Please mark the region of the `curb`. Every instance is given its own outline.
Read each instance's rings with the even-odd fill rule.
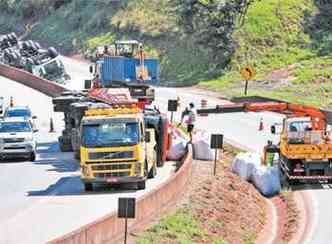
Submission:
[[[297,206],[299,213],[299,223],[298,230],[295,234],[291,241],[288,243],[293,244],[304,243],[308,243],[311,241],[313,233],[313,229],[316,217],[313,210],[314,210],[314,204],[312,196],[309,192],[300,191],[296,191],[295,193],[294,191],[294,199],[297,205]]]
[[[275,241],[277,237],[277,212],[275,207],[271,200],[267,199],[266,198],[267,207],[266,222],[255,243],[260,244],[273,244]]]

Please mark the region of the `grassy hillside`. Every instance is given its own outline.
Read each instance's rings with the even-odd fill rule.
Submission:
[[[59,48],[65,53],[80,52],[88,56],[93,52],[96,46],[109,43],[116,39],[130,38],[142,40],[146,45],[150,55],[159,57],[161,61],[162,77],[164,81],[180,84],[198,84],[202,87],[221,91],[226,96],[238,95],[242,93],[243,87],[243,82],[239,74],[240,67],[249,64],[253,65],[257,71],[256,81],[250,82],[250,94],[268,95],[274,97],[312,104],[327,106],[332,106],[332,60],[330,56],[332,48],[331,22],[332,3],[324,4],[323,0],[263,0],[254,2],[248,10],[244,23],[239,23],[233,35],[236,45],[236,51],[229,66],[222,70],[217,70],[208,52],[204,47],[196,45],[192,37],[183,33],[171,0],[129,0],[118,2],[107,0],[84,1],[78,0],[0,0],[0,32],[15,31],[21,33],[27,32],[27,38],[41,40]]]
[[[230,68],[223,75],[217,79],[202,81],[200,86],[223,91],[227,96],[243,94],[243,83],[239,73],[240,67],[250,64],[256,68],[257,72],[256,81],[250,82],[250,95],[261,95],[318,105],[331,106],[332,102],[331,96],[332,92],[332,60],[330,56],[331,50],[331,28],[328,24],[331,20],[331,4],[319,6],[318,1],[298,0],[264,0],[253,4],[249,9],[244,25],[239,27],[234,36],[237,42],[238,46]]]

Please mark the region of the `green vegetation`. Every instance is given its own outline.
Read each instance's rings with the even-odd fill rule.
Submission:
[[[198,222],[193,215],[190,209],[186,208],[181,208],[173,214],[169,215],[164,218],[157,224],[153,226],[146,231],[138,238],[137,242],[138,244],[161,243],[178,243],[185,244],[196,243],[203,239],[207,244],[207,242],[217,244],[228,244],[221,237],[211,240],[207,233],[200,227]]]
[[[218,0],[214,1],[204,0],[195,1],[153,0],[129,0],[123,1],[101,0],[91,1],[69,0],[0,0],[0,33],[6,33],[12,31],[22,34],[27,33],[26,38],[36,39],[57,47],[66,54],[80,52],[87,57],[91,56],[97,46],[106,44],[118,39],[139,39],[145,43],[149,54],[160,59],[162,80],[170,84],[179,86],[199,83],[201,87],[221,91],[223,95],[229,97],[242,94],[243,82],[239,74],[240,67],[250,63],[257,71],[256,81],[250,82],[250,95],[261,95],[328,107],[332,105],[332,59],[331,55],[332,47],[332,3],[321,0],[251,0],[231,1]]]
[[[327,107],[332,106],[331,91],[332,59],[329,54],[332,50],[330,39],[331,33],[330,28],[327,24],[331,18],[327,14],[331,9],[331,4],[323,5],[318,1],[296,0],[265,0],[255,2],[248,10],[244,24],[233,34],[238,45],[230,66],[225,74],[216,79],[203,81],[200,86],[207,88],[221,91],[227,96],[241,95],[243,91],[243,83],[239,73],[240,67],[250,64],[256,68],[257,72],[256,81],[251,81],[249,95],[263,95],[290,101]]]

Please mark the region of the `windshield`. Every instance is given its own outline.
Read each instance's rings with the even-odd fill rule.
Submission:
[[[16,109],[12,110],[8,110],[6,113],[5,117],[31,117],[31,112],[29,110],[25,109]]]
[[[0,125],[0,133],[4,133],[21,132],[31,132],[32,130],[31,126],[29,122],[1,122]]]
[[[110,123],[91,125],[83,125],[83,135],[82,142],[84,146],[89,147],[98,147],[111,146],[130,145],[134,145],[138,143],[139,139],[139,134],[138,123],[134,122],[126,122],[128,123],[120,122],[110,122]]]
[[[309,121],[298,121],[294,122],[291,122],[289,125],[289,129],[288,127],[289,132],[302,132],[310,130],[312,128],[311,126],[311,122]]]

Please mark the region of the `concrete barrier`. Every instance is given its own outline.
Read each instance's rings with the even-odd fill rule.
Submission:
[[[128,221],[129,230],[133,230],[139,226],[150,221],[176,202],[183,194],[187,186],[190,179],[192,164],[192,150],[190,146],[188,152],[182,163],[182,165],[177,172],[172,175],[167,181],[154,190],[137,199],[136,212],[136,218]],[[49,242],[49,244],[90,244],[113,243],[117,243],[123,239],[124,227],[124,219],[117,219],[117,212],[113,212],[102,218],[82,227],[62,237],[56,239]]]
[[[15,81],[31,88],[39,91],[51,97],[55,97],[61,94],[62,92],[67,91],[67,89],[56,83],[36,76],[26,71],[19,69],[3,64],[0,63],[0,75]]]

